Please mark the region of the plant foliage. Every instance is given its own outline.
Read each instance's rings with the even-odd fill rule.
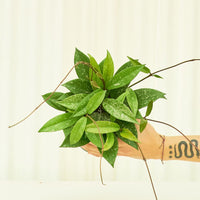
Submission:
[[[108,50],[106,57],[98,64],[94,57],[88,54],[88,56],[76,48],[74,58],[74,65],[82,60],[82,63],[78,64],[75,68],[78,78],[64,83],[63,86],[69,90],[65,93],[55,92],[49,100],[45,102],[55,109],[65,112],[51,119],[43,125],[39,132],[52,132],[62,130],[66,136],[60,147],[80,147],[90,142],[97,146],[100,152],[103,152],[103,156],[113,167],[117,156],[118,148],[118,138],[119,138],[134,148],[139,149],[137,144],[139,141],[136,126],[139,126],[140,133],[145,129],[147,122],[145,119],[146,116],[150,115],[155,101],[161,98],[165,98],[165,94],[157,90],[149,88],[133,89],[129,87],[130,83],[141,73],[150,74],[151,70],[137,60],[130,57],[128,57],[129,60],[118,69],[116,73],[114,73],[114,62]],[[139,111],[146,106],[146,114],[143,118]],[[42,96],[45,100],[51,93],[48,93]],[[137,119],[141,119],[140,124]]]

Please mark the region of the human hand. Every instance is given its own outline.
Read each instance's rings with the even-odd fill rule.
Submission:
[[[161,146],[163,141],[163,139],[155,130],[152,126],[148,123],[146,127],[142,133],[140,133],[138,124],[136,127],[138,134],[138,138],[140,142],[139,144],[140,148],[145,156],[146,159],[161,159],[162,150]],[[118,139],[118,148],[119,146],[118,152],[118,156],[126,156],[138,159],[143,159],[142,155],[140,151],[136,149],[124,142],[120,139]],[[91,143],[89,143],[85,145],[81,147],[88,152],[88,153],[98,157],[101,156],[96,146],[90,142]]]

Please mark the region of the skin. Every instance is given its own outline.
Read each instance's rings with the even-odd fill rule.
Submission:
[[[190,143],[185,137],[181,136],[163,136],[158,134],[153,127],[149,124],[148,123],[145,129],[142,133],[139,132],[139,128],[140,127],[136,126],[138,132],[139,146],[142,151],[144,155],[145,159],[151,159],[172,160],[178,160],[196,162],[200,162],[200,154],[198,150],[193,146]],[[125,156],[137,159],[143,159],[141,152],[122,141],[122,140],[118,139],[119,146],[118,155],[119,156]],[[82,148],[88,152],[90,154],[98,157],[101,156],[96,146],[91,143],[87,143],[89,144],[82,146]],[[200,144],[200,136],[198,135],[189,136],[186,136],[191,140],[192,140],[194,144]]]

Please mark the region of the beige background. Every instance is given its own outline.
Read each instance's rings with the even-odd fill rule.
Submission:
[[[127,60],[127,55],[140,60],[154,71],[163,67],[172,65],[184,60],[195,58],[200,58],[200,1],[194,0],[98,0],[0,0],[0,100],[0,180],[30,180],[57,181],[61,180],[74,181],[99,181],[99,159],[91,156],[80,149],[64,149],[58,148],[64,138],[63,132],[49,133],[36,133],[46,121],[59,113],[45,105],[30,118],[22,124],[12,129],[7,129],[8,125],[20,119],[35,107],[42,100],[41,95],[53,90],[72,66],[75,46],[86,53],[90,53],[100,61],[106,54],[107,48],[113,57],[116,69]],[[200,134],[199,114],[200,110],[200,62],[191,63],[161,74],[164,78],[163,80],[150,78],[136,87],[151,87],[167,93],[167,100],[161,100],[156,103],[151,118],[162,120],[171,123],[182,130],[186,134]],[[154,179],[157,183],[165,181],[200,181],[199,163],[167,162],[163,165],[158,161],[148,161]],[[119,157],[116,162],[114,170],[105,162],[103,162],[103,174],[105,181],[136,181],[146,183],[148,177],[143,161]],[[153,124],[160,134],[173,135],[178,134],[170,129],[161,125]],[[76,76],[74,71],[68,78],[73,80]],[[58,91],[66,91],[61,87]]]

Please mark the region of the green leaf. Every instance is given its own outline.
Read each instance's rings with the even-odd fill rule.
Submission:
[[[93,112],[90,116],[96,121],[110,121],[110,114],[108,114],[108,113],[104,111],[99,111],[101,112]],[[89,123],[93,123],[89,118],[87,119],[91,122]]]
[[[65,93],[58,98],[57,101],[61,101],[66,98],[74,94],[72,92],[68,92],[66,93]]]
[[[124,142],[136,149],[138,150],[138,146],[137,142],[133,141],[132,141],[121,136],[120,133],[117,133],[117,137],[123,141]]]
[[[108,50],[107,52],[107,56],[104,62],[103,67],[103,77],[107,88],[108,82],[112,79],[114,72],[114,66],[112,58]]]
[[[87,120],[87,118],[85,117],[81,117],[76,123],[73,127],[73,128],[70,135],[70,144],[74,144],[78,142],[81,138],[84,132],[86,126]]]
[[[139,111],[138,109],[136,116],[136,119],[143,119],[143,118],[140,112]]]
[[[125,92],[129,84],[128,82],[128,84],[122,87],[115,89],[111,90],[110,92],[110,96],[111,98],[115,98],[115,99],[121,95],[121,94]],[[119,68],[115,74],[115,75],[117,74],[124,69],[129,68],[127,67],[131,67],[133,66],[131,62],[132,61],[130,61],[126,63]]]
[[[120,129],[123,129],[124,128],[129,130],[134,134],[136,138],[138,137],[137,130],[134,123],[127,122],[119,120],[116,120],[116,122],[120,125]],[[121,137],[120,133],[118,130],[117,135],[117,136],[123,141],[129,145],[137,149],[138,149],[138,144],[135,142],[127,139],[123,137]]]
[[[75,144],[70,144],[70,135],[67,136],[64,140],[60,147],[70,147],[75,148],[76,147],[80,147],[89,143],[89,141],[85,134],[84,134],[80,140]]]
[[[137,67],[130,67],[123,70],[118,73],[119,74],[114,75],[114,76],[111,81],[110,81],[108,86],[107,89],[110,90],[114,89],[119,88],[128,84],[135,78],[144,66],[139,66]]]
[[[147,106],[148,105],[150,101],[154,101],[153,102],[160,98],[162,98],[166,99],[165,97],[165,93],[161,92],[160,91],[148,88],[141,88],[143,89],[134,90],[135,94],[136,93],[138,101],[138,108],[140,109]]]
[[[102,144],[99,134],[89,133],[90,132],[85,132],[85,133],[87,137],[90,141],[91,142],[98,147],[102,148]],[[102,134],[102,140],[104,143],[104,138]]]
[[[137,97],[135,93],[131,88],[127,88],[126,93],[127,93],[126,97],[128,104],[130,108],[133,113],[134,117],[135,115],[135,118],[138,110],[138,102]]]
[[[114,143],[112,147],[108,150],[103,153],[103,156],[108,162],[113,168],[114,166],[114,164],[117,156],[118,150],[118,140],[116,136],[114,136]],[[99,149],[99,150],[101,154],[101,149]]]
[[[57,103],[65,107],[66,108],[73,110],[76,110],[78,106],[79,105],[81,100],[86,96],[88,95],[86,94],[82,94],[82,93],[80,94],[76,94],[68,97],[61,101],[58,101]]]
[[[123,120],[129,122],[137,123],[137,122],[133,114],[130,110],[126,105],[122,103],[117,101],[116,99],[108,98],[103,101],[103,107],[109,114],[113,116],[117,119]]]
[[[129,129],[123,128],[121,132],[120,133],[121,137],[128,139],[128,140],[136,142],[140,142],[136,137]]]
[[[83,64],[80,64],[76,66],[75,69],[77,74],[80,79],[90,80],[89,79],[89,68],[88,66]],[[90,61],[88,57],[82,52],[76,48],[74,58],[74,64],[75,64],[80,61],[83,61],[89,63]]]
[[[137,135],[137,130],[134,123],[122,121],[120,120],[116,120],[116,124],[117,122],[120,126],[120,129],[124,129],[122,128],[128,129],[137,137],[135,138],[139,137]]]
[[[106,92],[105,90],[99,90],[98,92],[91,97],[87,105],[86,110],[87,108],[87,113],[90,114],[94,112],[100,105],[104,99]]]
[[[139,61],[132,58],[128,56],[127,56],[130,61],[132,62],[133,66],[142,65]],[[146,73],[151,73],[150,69],[145,66],[144,66],[141,71],[141,72]]]
[[[131,61],[129,61],[127,62],[120,67],[115,74],[115,75],[122,71],[123,70],[130,67],[133,67],[133,65]]]
[[[97,89],[101,88],[97,83],[97,82],[92,80],[91,82],[90,80],[90,83],[94,90]]]
[[[147,107],[146,113],[145,116],[146,117],[150,115],[153,107],[153,101],[150,101]]]
[[[101,73],[100,67],[99,66],[94,57],[93,57],[89,54],[88,54],[90,59],[90,63],[94,69],[93,71],[90,67],[89,72],[89,78],[91,82],[91,85],[95,88],[93,89],[98,88],[103,88],[103,83],[101,79],[99,78],[103,77]],[[94,71],[94,70],[98,72],[96,74]],[[94,84],[95,82],[95,86]]]
[[[93,91],[90,83],[88,80],[79,79],[75,79],[70,81],[69,81],[63,84],[62,86],[66,87],[68,90],[75,94],[84,93],[89,93]]]
[[[73,114],[69,113],[65,113],[60,115],[59,115],[53,118],[46,122],[38,132],[52,132],[64,129],[69,127],[73,125],[79,118],[76,117],[72,118],[71,115]]]
[[[72,125],[71,127],[70,127],[63,129],[64,135],[65,135],[65,139],[69,134],[70,136],[71,131],[73,127]]]
[[[56,92],[50,97],[51,98],[47,100],[46,103],[52,107],[58,110],[65,111],[66,111],[66,108],[56,103],[58,102],[56,102],[57,100],[58,99],[64,95],[64,94],[60,92]],[[44,100],[50,96],[51,94],[52,93],[48,93],[43,95],[42,96]]]
[[[123,93],[118,97],[117,96],[117,101],[121,102],[122,103],[123,103],[126,97],[127,93],[125,92]]]
[[[119,96],[125,92],[128,86],[129,85],[125,85],[125,86],[115,89],[109,91],[110,97],[115,99],[119,97]]]
[[[73,116],[73,117],[82,116],[86,114],[87,114],[87,107],[86,107],[91,97],[99,91],[99,89],[96,90],[89,94],[84,98],[82,100],[76,110],[74,111]]]
[[[103,72],[103,68],[105,59],[103,59],[99,64],[100,70],[102,74]]]
[[[140,124],[140,133],[142,133],[144,129],[145,129],[147,124],[147,120],[143,119],[141,119]]]
[[[90,62],[90,63],[94,68],[96,70],[99,72],[101,72],[100,69],[100,68],[97,62],[94,57],[89,54],[88,54]],[[92,69],[91,68],[91,70],[92,70]]]
[[[147,74],[151,73],[150,69],[148,67],[144,66],[142,70],[140,71]]]
[[[104,145],[104,151],[107,151],[108,150],[114,145],[115,137],[113,133],[109,133],[105,135],[107,136],[106,141]]]
[[[107,121],[96,121],[96,124],[92,123],[87,125],[86,128],[86,132],[95,133],[95,134],[99,134],[99,133],[98,129],[99,128],[100,132],[100,134],[102,134],[114,132],[118,131],[120,128],[118,124],[113,122]],[[97,126],[96,125],[97,123]],[[98,128],[97,127],[98,126]]]
[[[152,75],[157,78],[163,79],[164,78],[156,74]]]

